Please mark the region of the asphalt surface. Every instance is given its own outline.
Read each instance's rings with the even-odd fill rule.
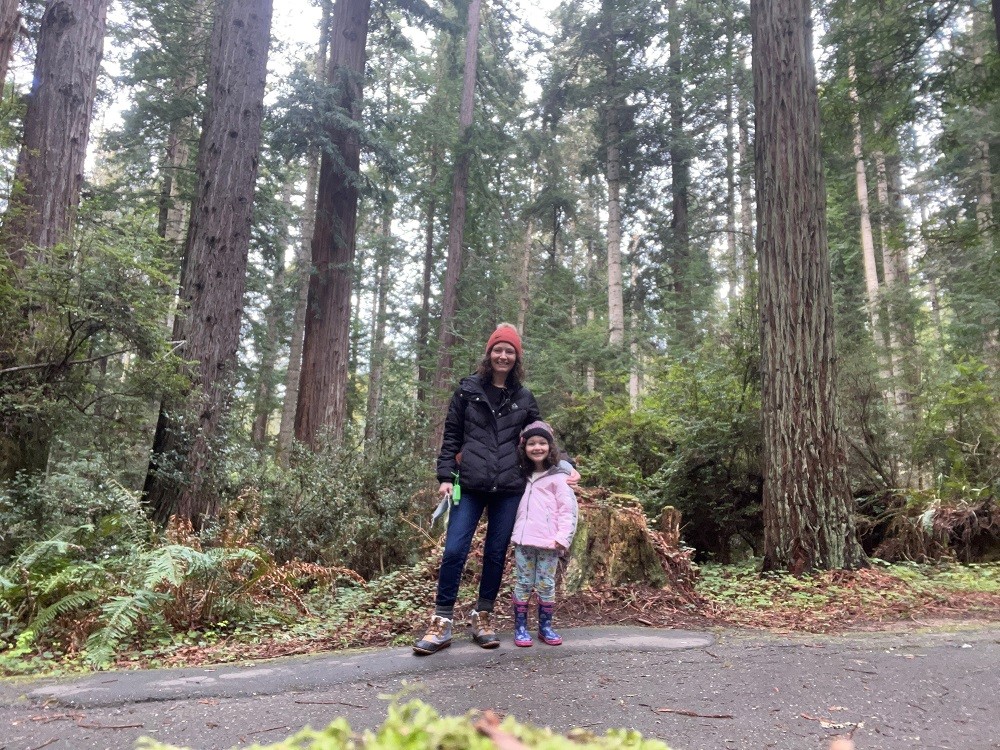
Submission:
[[[451,715],[483,708],[560,731],[582,726],[600,734],[613,727],[634,728],[679,750],[755,749],[825,750],[835,735],[851,735],[858,750],[991,750],[1000,746],[1000,628],[814,636],[793,636],[725,631],[704,633],[636,628],[563,628],[564,646],[516,648],[508,637],[498,650],[482,651],[461,634],[449,650],[419,658],[407,648],[349,652],[212,668],[100,673],[82,678],[40,682],[0,681],[0,750],[130,748],[142,736],[201,750],[277,742],[305,725],[320,727],[343,715],[355,730],[377,727],[385,717],[388,700],[416,697]]]

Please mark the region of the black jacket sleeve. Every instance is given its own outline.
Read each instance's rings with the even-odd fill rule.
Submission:
[[[462,449],[464,442],[464,412],[466,404],[461,395],[461,387],[454,394],[450,402],[445,421],[442,445],[437,461],[436,475],[439,482],[454,482],[453,474],[459,471],[456,456]]]

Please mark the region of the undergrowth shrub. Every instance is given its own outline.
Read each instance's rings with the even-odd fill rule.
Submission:
[[[722,562],[730,561],[735,546],[757,551],[762,541],[760,456],[761,450],[758,374],[752,359],[721,347],[706,346],[693,359],[682,361],[664,359],[651,365],[646,376],[647,393],[634,410],[622,399],[609,399],[601,411],[595,402],[583,403],[556,418],[566,420],[582,453],[581,469],[585,482],[639,497],[649,515],[656,518],[665,506],[674,506],[683,513],[683,541],[696,548],[699,561],[710,557]],[[581,437],[581,408],[591,415],[588,435]]]
[[[363,456],[348,448],[297,452],[289,468],[271,467],[258,483],[261,525],[260,540],[281,562],[294,559],[349,568],[366,578],[385,573],[414,560],[422,537],[414,518],[411,499],[432,477],[432,470],[427,460],[407,446],[386,442],[379,446],[372,446]]]
[[[61,529],[86,525],[100,527],[108,518],[112,524],[121,524],[126,518],[143,519],[137,494],[129,491],[108,474],[100,459],[91,456],[59,464],[45,476],[22,474],[8,482],[0,484],[0,565],[5,564],[28,545],[38,540],[51,538]],[[128,538],[117,539],[113,534],[104,534],[91,540],[111,552],[115,546],[130,543]]]
[[[174,524],[162,539],[149,528],[130,527],[131,518],[107,517],[102,526],[84,525],[64,530],[53,538],[30,545],[0,572],[0,672],[33,669],[32,657],[54,653],[82,657],[88,665],[99,667],[111,664],[120,650],[137,644],[168,641],[178,634],[224,628],[229,624],[258,625],[290,624],[307,609],[298,590],[319,584],[332,585],[340,577],[357,577],[349,571],[301,563],[277,564],[266,551],[248,545],[245,533],[219,532],[220,545],[206,547],[188,524]],[[105,544],[108,537],[131,542],[117,547]],[[94,548],[111,550],[95,556]]]

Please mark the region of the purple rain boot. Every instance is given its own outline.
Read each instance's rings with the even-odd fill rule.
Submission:
[[[539,601],[538,610],[538,635],[547,645],[559,645],[563,643],[562,639],[559,635],[552,627],[552,621],[555,604],[543,602]]]
[[[518,600],[515,595],[513,599],[514,623],[514,641],[516,646],[523,647],[529,647],[533,645],[532,639],[528,631],[527,625],[528,609],[528,602]]]

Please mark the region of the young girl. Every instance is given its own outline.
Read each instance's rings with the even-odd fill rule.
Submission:
[[[568,473],[559,463],[551,428],[543,421],[533,421],[521,432],[518,450],[522,465],[528,475],[528,482],[518,508],[512,539],[515,551],[516,579],[513,596],[515,627],[515,645],[525,647],[533,645],[527,626],[528,602],[533,588],[538,596],[538,636],[548,645],[559,645],[563,640],[551,626],[555,602],[555,576],[559,558],[569,549],[577,524],[577,504],[575,496],[567,481]]]

